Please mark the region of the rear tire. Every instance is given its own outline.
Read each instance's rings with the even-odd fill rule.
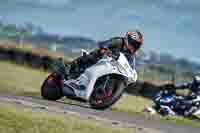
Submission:
[[[89,102],[91,106],[92,107],[90,108],[103,110],[110,107],[118,101],[121,97],[124,91],[125,85],[125,84],[124,80],[117,76],[113,76],[111,77],[112,79],[111,78],[112,83],[111,86],[108,87],[112,87],[114,91],[114,93],[113,93],[111,98],[107,101],[105,101],[101,103],[96,103],[96,99],[97,101],[96,97],[97,89],[100,79],[101,80],[103,79],[104,81],[106,76],[104,76],[100,78],[96,81],[95,87],[94,85],[94,90],[90,98]]]
[[[61,84],[60,80],[58,80],[54,74],[50,74],[47,78],[43,83],[41,89],[41,94],[42,98],[49,100],[55,101],[62,98],[63,96]]]

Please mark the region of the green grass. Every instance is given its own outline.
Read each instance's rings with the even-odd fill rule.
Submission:
[[[161,119],[158,116],[157,114],[157,116],[148,114],[149,113],[144,112],[144,108],[148,106],[153,106],[153,101],[140,96],[136,96],[124,95],[113,107],[112,109],[115,111],[122,112],[126,112],[130,114],[140,116],[145,118],[146,119]]]
[[[109,133],[134,133],[136,129],[124,128],[115,128],[108,124],[108,125],[92,122],[94,121],[88,120],[80,120],[76,118],[69,116],[66,117],[68,118],[65,118],[61,116],[53,116],[43,112],[38,112],[24,111],[17,109],[13,106],[10,105],[0,104],[1,108],[0,115],[0,132],[3,133],[59,133],[91,133],[89,132],[96,133],[100,133],[104,132]]]
[[[133,113],[141,113],[141,112],[146,106],[150,106],[154,104],[153,103],[151,100],[144,98],[140,96],[135,96],[125,95],[114,105],[113,109],[115,110],[128,112]]]
[[[39,96],[40,96],[40,87],[43,81],[48,74],[47,72],[42,72],[44,71],[34,69],[24,66],[14,64],[10,62],[5,62],[0,61],[0,93],[4,92],[4,93],[20,95]],[[143,110],[146,106],[150,106],[154,104],[153,103],[152,101],[139,96],[131,96],[125,95],[113,106],[113,110],[117,111],[126,112],[127,112],[134,115],[140,115],[148,119],[154,119],[165,120],[177,123],[184,124],[188,124],[198,126],[200,126],[200,124],[199,123],[192,120],[181,117],[162,117],[157,115],[153,116],[143,112]]]
[[[34,69],[24,66],[20,66],[16,64],[9,62],[2,62],[1,60],[0,65],[0,92],[4,92],[13,94],[22,95],[39,95],[40,89],[40,87],[43,81],[47,75],[49,73]]]

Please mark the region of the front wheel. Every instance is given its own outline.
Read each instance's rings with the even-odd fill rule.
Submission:
[[[119,76],[107,75],[102,77],[97,80],[95,86],[94,85],[94,90],[91,96],[89,101],[92,108],[97,109],[105,109],[111,106],[119,100],[122,95],[124,91],[125,85],[125,81],[121,78]]]

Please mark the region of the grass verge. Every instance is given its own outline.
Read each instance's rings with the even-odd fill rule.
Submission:
[[[33,69],[29,67],[23,66],[18,65],[11,62],[0,61],[0,92],[3,92],[20,95],[31,95],[35,96],[39,95],[40,89],[40,87],[43,81],[48,74],[47,72],[44,72],[40,70]]]
[[[89,132],[96,133],[101,133],[106,131],[106,133],[134,133],[136,129],[124,128],[115,128],[108,125],[102,125],[99,123],[95,123],[91,121],[87,120],[79,120],[73,117],[67,117],[67,119],[63,117],[59,116],[52,116],[46,113],[26,111],[19,110],[17,109],[13,106],[5,104],[0,104],[1,108],[0,115],[0,132],[3,133],[46,133],[44,132],[53,133],[58,133],[56,132],[63,133],[91,133]]]

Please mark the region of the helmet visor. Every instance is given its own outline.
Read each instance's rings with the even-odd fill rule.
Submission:
[[[129,46],[130,45],[132,45],[137,51],[141,46],[141,44],[129,36],[127,38]]]

